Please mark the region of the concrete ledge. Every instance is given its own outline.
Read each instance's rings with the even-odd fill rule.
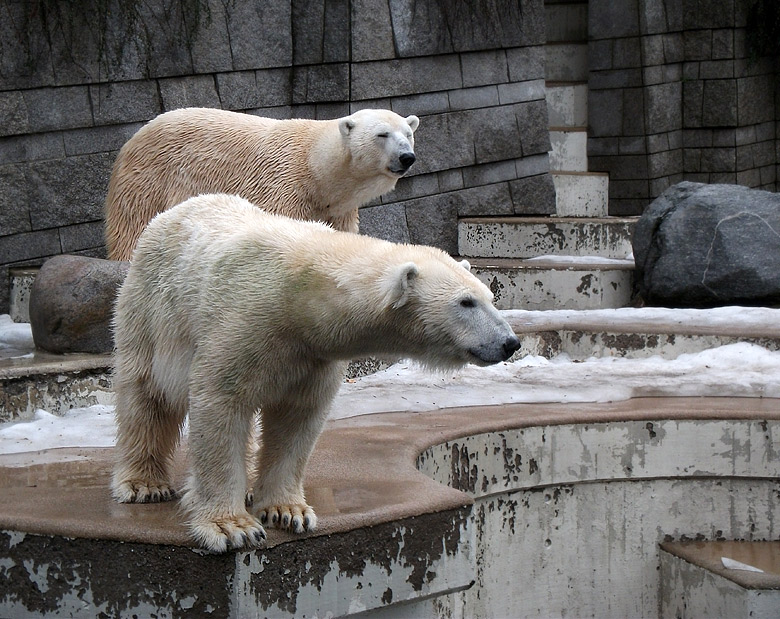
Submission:
[[[561,217],[548,218],[528,217],[506,217],[476,218],[461,218],[458,223],[458,246],[460,254],[466,257],[484,257],[529,258],[547,255],[569,256],[594,255],[614,259],[624,259],[632,253],[631,238],[637,218],[583,218]]]
[[[661,545],[661,595],[660,616],[687,619],[715,617],[750,617],[756,619],[767,619],[780,617],[780,541],[688,541],[684,542],[666,542]],[[763,570],[763,573],[724,568],[721,560],[723,556]]]
[[[498,616],[514,609],[517,616],[561,611],[602,615],[604,585],[627,593],[610,600],[612,615],[656,616],[658,538],[706,535],[773,537],[771,513],[778,507],[780,464],[771,456],[780,430],[780,400],[765,399],[697,398],[644,398],[617,403],[564,405],[520,405],[455,409],[419,414],[386,413],[330,422],[318,444],[307,473],[307,495],[320,516],[321,529],[300,538],[271,530],[268,550],[212,556],[193,549],[179,520],[176,504],[118,505],[108,495],[111,450],[64,450],[0,456],[0,577],[8,584],[0,594],[0,616],[45,616],[63,612],[78,617],[154,612],[175,615],[196,610],[200,616],[340,615],[392,607],[392,616]],[[594,581],[588,570],[591,561],[604,571]],[[659,492],[673,502],[672,516],[669,504],[654,497]],[[581,583],[567,593],[566,579]]]

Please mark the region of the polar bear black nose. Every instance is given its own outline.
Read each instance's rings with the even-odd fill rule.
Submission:
[[[406,152],[399,155],[399,161],[403,168],[408,169],[416,161],[416,157],[413,152]]]
[[[508,359],[520,348],[521,344],[519,339],[515,335],[511,335],[503,344],[504,360]]]

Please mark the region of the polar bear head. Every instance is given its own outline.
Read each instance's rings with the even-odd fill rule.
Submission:
[[[418,116],[411,115],[404,118],[389,110],[371,109],[364,109],[338,120],[339,131],[349,150],[354,168],[365,171],[366,175],[373,175],[380,173],[395,179],[399,178],[407,172],[416,159],[414,151],[414,133],[419,125]]]
[[[468,363],[484,366],[506,361],[520,348],[520,342],[510,326],[492,304],[493,295],[487,287],[470,272],[467,261],[459,263],[437,249],[417,246],[411,260],[396,263],[386,268],[380,283],[384,292],[383,304],[386,311],[394,314],[408,353],[415,359],[432,368],[456,367]]]

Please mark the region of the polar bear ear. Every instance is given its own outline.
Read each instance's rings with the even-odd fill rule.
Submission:
[[[460,266],[464,268],[466,271],[470,271],[470,263],[466,260],[464,259],[459,262]]]
[[[338,123],[339,129],[342,136],[347,137],[351,131],[355,128],[356,124],[355,120],[351,116],[340,118]]]
[[[413,132],[415,132],[419,125],[419,119],[418,117],[414,115],[410,115],[405,118],[405,120]]]
[[[419,272],[417,265],[413,262],[408,262],[403,264],[394,266],[385,274],[384,281],[382,282],[384,290],[384,307],[390,306],[394,309],[400,308],[407,302],[410,290]]]

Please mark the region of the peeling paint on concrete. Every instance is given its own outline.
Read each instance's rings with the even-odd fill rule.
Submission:
[[[263,551],[244,553],[238,562],[237,593],[239,615],[268,616],[287,614],[298,616],[337,616],[446,593],[466,588],[473,582],[472,540],[469,528],[469,508],[459,510],[425,515],[324,537],[311,537],[302,542],[285,543]],[[256,615],[253,609],[262,609],[262,614]]]
[[[200,617],[229,617],[232,602],[230,597],[234,558],[228,555],[194,556],[192,549],[94,540],[27,535],[3,531],[0,535],[0,555],[6,558],[0,566],[0,580],[7,585],[0,589],[0,617],[39,616],[63,616],[87,618],[129,616],[149,616],[166,617],[181,616],[186,611]]]
[[[502,616],[575,616],[658,617],[658,543],[667,540],[694,539],[777,539],[780,529],[774,515],[780,512],[780,463],[775,456],[780,423],[773,421],[708,420],[686,421],[651,421],[535,427],[476,435],[431,448],[418,459],[420,469],[443,483],[473,486],[477,568],[475,588],[438,599],[430,608],[439,617]]]
[[[32,417],[36,409],[41,408],[55,414],[61,414],[72,408],[86,407],[98,404],[113,404],[114,398],[111,383],[111,370],[106,368],[83,370],[65,374],[45,374],[3,378],[0,388],[0,422],[18,419],[27,419]]]

